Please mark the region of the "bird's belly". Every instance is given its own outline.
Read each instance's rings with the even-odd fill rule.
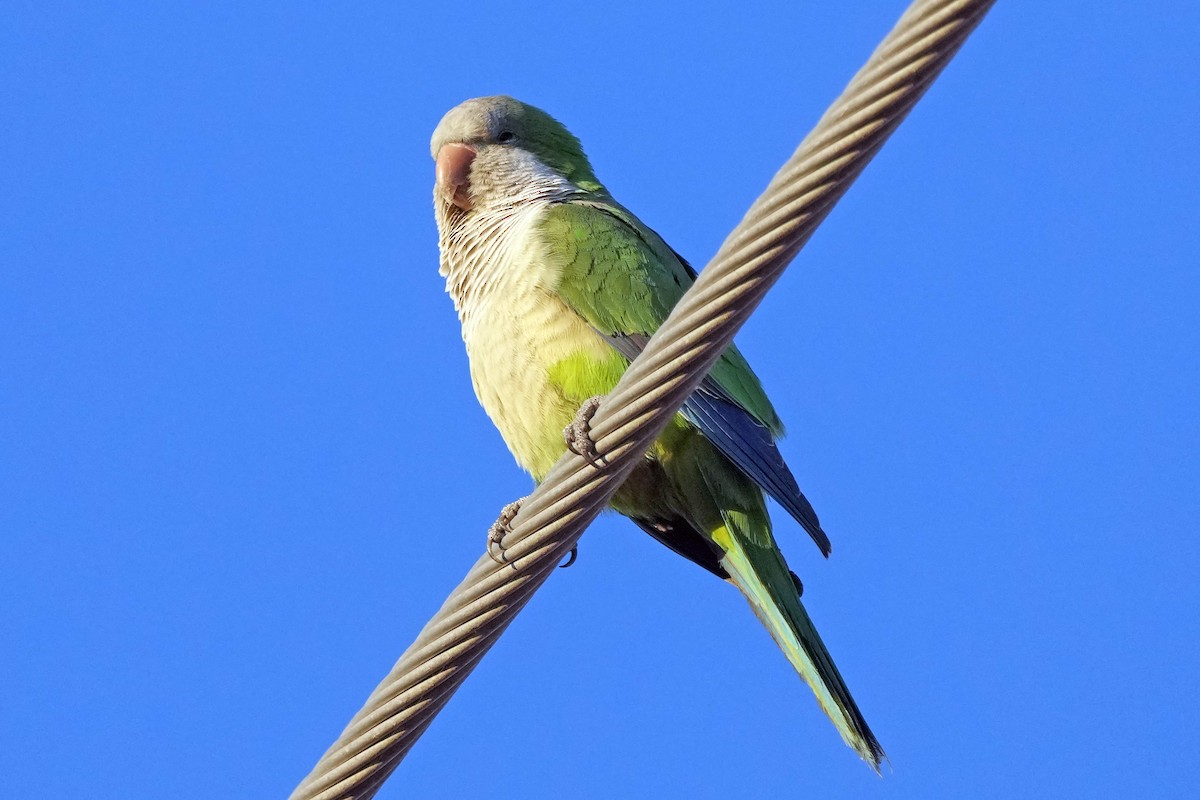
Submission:
[[[563,428],[576,416],[581,399],[610,390],[601,379],[585,387],[581,398],[578,385],[565,392],[558,371],[565,362],[610,361],[616,353],[583,319],[545,288],[533,284],[505,293],[502,302],[493,302],[473,316],[464,333],[473,384],[480,403],[499,430],[519,464],[540,481],[565,450]]]

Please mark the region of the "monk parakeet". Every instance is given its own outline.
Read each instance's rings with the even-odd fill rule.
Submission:
[[[433,134],[430,151],[436,162],[435,211],[439,234],[440,270],[460,319],[476,395],[521,466],[540,482],[565,450],[564,433],[586,401],[609,392],[697,275],[658,235],[610,196],[595,175],[578,139],[547,113],[507,96],[470,99],[446,113]],[[828,556],[830,543],[774,443],[783,426],[744,356],[731,344],[614,497],[611,505],[664,545],[738,587],[846,741],[876,770],[884,755],[800,601],[801,587],[775,543],[763,493],[780,502]]]

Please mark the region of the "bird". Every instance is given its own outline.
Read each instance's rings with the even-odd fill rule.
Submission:
[[[431,136],[431,154],[435,162],[434,208],[439,240],[439,269],[460,321],[474,392],[520,466],[539,483],[580,433],[598,399],[610,391],[696,277],[696,271],[661,238],[614,198],[596,176],[578,138],[547,112],[506,95],[469,99],[446,112]],[[739,589],[843,738],[877,773],[884,754],[801,602],[802,584],[788,566],[774,538],[765,499],[768,494],[794,518],[828,557],[831,543],[775,444],[784,427],[757,377],[735,345],[731,343],[612,498],[611,506],[661,543]]]

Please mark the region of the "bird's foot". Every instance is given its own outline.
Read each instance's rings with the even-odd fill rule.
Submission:
[[[498,517],[489,528],[487,539],[487,554],[498,564],[509,564],[503,545],[503,539],[511,530],[511,523],[519,511],[522,504],[526,498],[521,498],[504,506]]]
[[[802,597],[804,590],[801,580],[794,571],[788,571],[795,587],[798,596]]]
[[[563,431],[564,440],[568,449],[572,452],[583,457],[597,467],[603,462],[590,435],[590,421],[600,406],[602,400],[602,396],[593,396],[584,402],[579,409],[575,418]]]
[[[504,506],[498,517],[489,528],[487,539],[487,552],[494,562],[502,565],[510,563],[506,555],[503,544],[503,540],[506,535],[512,532],[511,524],[519,511],[522,504],[529,497],[523,497]],[[570,551],[565,562],[559,565],[559,569],[572,566],[577,559],[579,546],[575,545]]]

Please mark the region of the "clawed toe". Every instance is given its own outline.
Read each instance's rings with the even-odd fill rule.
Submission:
[[[564,440],[568,449],[572,452],[583,457],[595,465],[602,460],[591,437],[590,428],[590,422],[600,405],[602,398],[594,395],[583,403],[572,423],[565,427],[563,432]]]
[[[509,564],[503,545],[503,539],[511,530],[511,523],[519,511],[522,503],[527,498],[522,498],[504,506],[498,517],[489,528],[487,539],[487,554],[498,564]]]

